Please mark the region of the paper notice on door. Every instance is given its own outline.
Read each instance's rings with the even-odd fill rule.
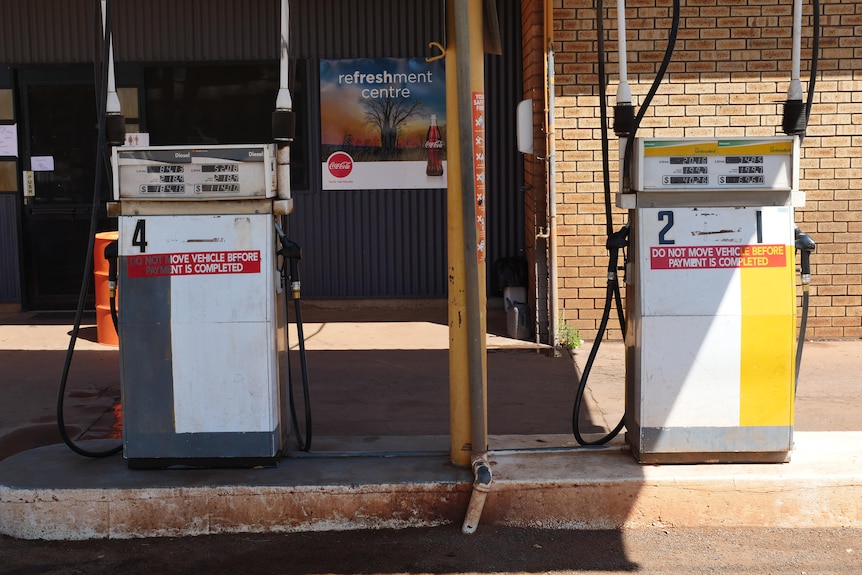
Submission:
[[[12,124],[10,125],[0,125],[0,156],[10,156],[17,157],[18,155],[17,140],[17,124]]]
[[[31,159],[31,171],[54,171],[55,168],[54,163],[54,156],[32,156]]]

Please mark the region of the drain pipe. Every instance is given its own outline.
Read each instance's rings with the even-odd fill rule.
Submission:
[[[492,477],[490,466],[485,453],[482,456],[474,460],[472,466],[474,477],[473,488],[462,528],[462,532],[466,534],[471,534],[475,532],[478,526],[486,499],[491,487]]]
[[[547,124],[546,136],[547,162],[547,170],[546,174],[548,195],[548,229],[549,295],[549,324],[550,344],[555,350],[559,344],[559,324],[560,320],[559,309],[557,253],[557,212],[555,179],[556,175],[555,138],[555,59],[552,34],[553,26],[553,3],[547,0],[545,8],[546,15],[545,22],[545,34],[547,42],[547,108],[546,112]]]

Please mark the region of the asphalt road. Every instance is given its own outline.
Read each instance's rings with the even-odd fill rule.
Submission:
[[[643,573],[652,575],[733,574],[858,575],[862,569],[862,529],[661,529],[612,531],[568,531],[480,526],[475,535],[463,535],[456,525],[420,529],[208,536],[189,538],[79,541],[26,541],[0,538],[0,572],[4,575],[45,574],[137,574],[198,573],[216,574],[267,573],[315,575],[380,574],[592,574]]]

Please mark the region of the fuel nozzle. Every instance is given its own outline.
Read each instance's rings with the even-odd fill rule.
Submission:
[[[282,257],[285,262],[288,262],[288,276],[290,284],[290,288],[293,299],[300,299],[301,285],[299,275],[299,262],[302,257],[302,251],[300,246],[295,242],[287,237],[280,225],[276,222],[275,227],[279,240],[281,246],[278,252]]]
[[[118,240],[113,240],[106,245],[104,249],[104,257],[109,265],[108,281],[109,293],[109,297],[114,298],[116,295],[118,272]]]
[[[795,229],[795,248],[800,251],[801,259],[801,280],[804,288],[806,289],[811,280],[810,261],[810,254],[816,249],[816,244],[812,238],[807,234],[803,232],[797,227]]]
[[[616,277],[616,273],[619,268],[618,263],[619,251],[626,248],[628,244],[629,227],[627,223],[623,227],[609,235],[605,245],[610,254],[608,268],[608,279],[613,281]]]

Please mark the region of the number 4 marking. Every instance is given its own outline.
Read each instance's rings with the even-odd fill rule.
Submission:
[[[658,212],[658,220],[661,221],[667,220],[667,222],[660,232],[659,231],[658,241],[660,245],[670,245],[675,244],[675,240],[665,238],[666,234],[672,229],[674,222],[674,216],[673,211],[664,210]]]
[[[145,219],[139,219],[136,224],[132,239],[132,246],[140,247],[140,253],[145,253],[147,244],[146,238],[145,223]]]

